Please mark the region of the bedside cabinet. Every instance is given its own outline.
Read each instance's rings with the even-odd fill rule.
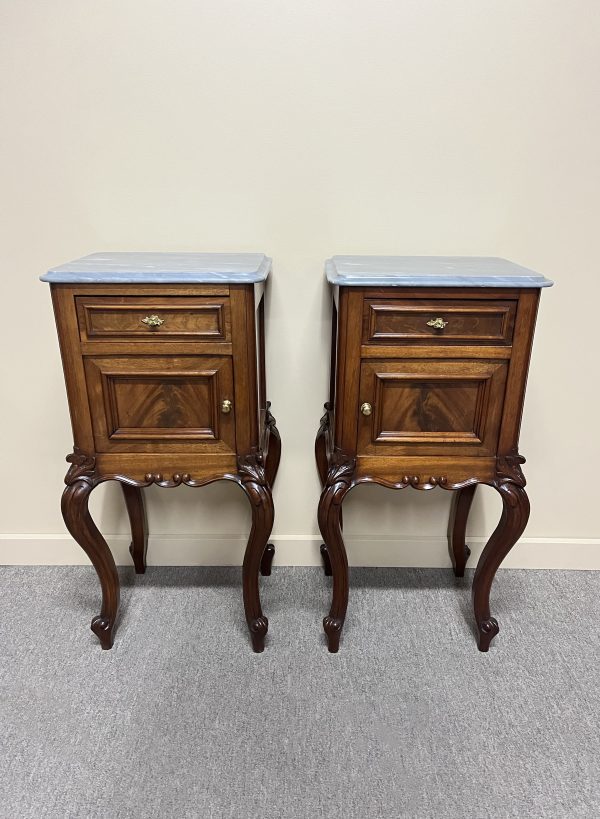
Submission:
[[[268,624],[260,605],[258,573],[269,575],[275,547],[267,543],[273,521],[272,489],[280,460],[280,438],[266,398],[264,346],[264,287],[272,261],[261,254],[157,253],[107,253],[91,255],[51,270],[41,279],[50,283],[68,397],[74,441],[62,502],[63,517],[71,534],[87,554],[96,569],[102,589],[102,607],[90,626],[105,649],[111,648],[119,603],[119,581],[112,553],[91,518],[88,508],[89,495],[98,484],[114,479],[121,484],[132,530],[131,552],[136,572],[144,573],[148,537],[142,489],[147,485],[200,487],[221,479],[236,482],[248,497],[252,511],[252,527],[243,562],[243,594],[245,613],[254,651],[262,652]]]
[[[333,574],[333,601],[324,625],[330,652],[337,652],[348,601],[348,565],[342,534],[342,503],[347,493],[358,484],[375,483],[394,489],[430,490],[436,487],[454,491],[448,534],[450,556],[456,576],[463,576],[469,552],[464,540],[468,514],[478,483],[494,487],[503,498],[502,518],[480,556],[473,582],[473,602],[480,651],[486,651],[499,628],[489,606],[491,585],[498,567],[525,529],[530,511],[517,443],[540,289],[553,283],[537,273],[499,258],[337,256],[326,262],[326,275],[333,288],[333,327],[330,395],[314,447],[322,488],[318,510],[325,574]]]

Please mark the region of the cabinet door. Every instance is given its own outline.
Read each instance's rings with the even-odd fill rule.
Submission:
[[[228,356],[155,356],[134,355],[128,356],[84,357],[87,386],[96,448],[97,452],[199,452],[226,453],[235,452],[235,415],[232,361]]]
[[[383,361],[363,361],[361,369],[357,451],[359,455],[494,455],[496,451],[507,375],[507,362],[495,360],[450,360],[390,359]]]

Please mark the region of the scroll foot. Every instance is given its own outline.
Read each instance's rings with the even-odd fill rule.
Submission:
[[[111,621],[110,618],[99,616],[93,617],[91,624],[91,629],[100,641],[102,649],[107,650],[112,648],[113,640],[114,620]]]
[[[252,642],[252,646],[255,653],[262,653],[264,650],[264,646],[265,636],[268,630],[268,620],[264,615],[252,621],[248,624]]]
[[[328,616],[323,619],[323,626],[327,637],[328,649],[330,653],[337,653],[339,650],[340,638],[344,620]]]
[[[489,617],[489,618],[478,623],[478,647],[481,652],[487,652],[493,639],[499,632],[499,626],[497,620],[493,617]]]

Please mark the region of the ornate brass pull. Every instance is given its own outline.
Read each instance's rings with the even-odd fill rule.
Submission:
[[[231,412],[232,407],[232,403],[230,400],[226,399],[222,401],[221,409],[222,413],[227,414]]]
[[[437,318],[429,320],[427,323],[427,325],[436,329],[444,329],[448,322],[441,317],[437,317]]]
[[[361,405],[360,409],[361,413],[365,416],[370,416],[372,413],[372,405],[366,402]]]
[[[157,315],[153,314],[154,315],[147,316],[143,319],[141,321],[149,327],[152,328],[159,327],[164,324],[164,320]]]

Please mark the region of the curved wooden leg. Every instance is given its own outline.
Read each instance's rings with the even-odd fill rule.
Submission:
[[[476,489],[478,485],[474,484],[455,491],[453,495],[448,530],[448,546],[454,572],[457,577],[463,577],[467,560],[471,552],[465,541],[466,528],[468,516]]]
[[[271,543],[267,543],[262,556],[260,566],[260,572],[262,576],[270,576],[272,567],[273,560],[275,553],[275,546]]]
[[[113,642],[113,633],[119,605],[119,579],[113,557],[106,542],[95,525],[89,513],[88,504],[93,484],[82,480],[76,480],[65,488],[62,497],[61,505],[64,521],[70,533],[88,555],[98,575],[102,591],[102,604],[100,614],[92,619],[91,628],[100,640],[103,649],[111,649]]]
[[[325,404],[325,412],[320,421],[320,425],[315,440],[315,457],[322,489],[326,483],[328,470],[327,441],[329,433],[329,404]]]
[[[254,651],[260,654],[264,649],[264,639],[268,629],[268,619],[263,615],[260,600],[258,577],[267,543],[273,524],[274,512],[271,489],[266,480],[265,472],[260,454],[238,458],[238,468],[242,485],[252,505],[252,526],[243,561],[243,594],[245,613]]]
[[[322,558],[324,571],[325,576],[332,576],[332,568],[330,559],[329,555],[329,551],[325,543],[322,543],[320,547],[320,553]],[[340,529],[342,528],[341,515],[341,509],[340,512]]]
[[[351,487],[351,482],[355,464],[354,460],[345,461],[335,457],[328,473],[326,485],[321,495],[318,510],[318,520],[321,533],[326,544],[325,550],[328,557],[333,579],[333,589],[332,602],[329,615],[324,618],[323,625],[327,638],[329,652],[336,653],[339,649],[339,643],[347,609],[349,585],[347,556],[342,536],[341,519],[341,505],[346,494]]]
[[[276,420],[270,411],[271,402],[267,402],[266,408],[265,421],[269,431],[268,442],[268,447],[265,459],[265,478],[271,489],[273,488],[276,478],[279,466],[281,455],[281,438],[278,430],[276,426]],[[275,546],[271,543],[267,543],[261,559],[260,570],[261,575],[266,576],[270,576],[275,552]]]
[[[265,475],[267,481],[272,490],[274,485],[279,466],[281,454],[281,438],[278,430],[276,426],[276,420],[270,412],[271,403],[267,402],[265,422],[269,430],[268,445],[265,461]]]
[[[490,613],[489,599],[492,583],[497,570],[526,527],[530,509],[529,501],[524,488],[514,483],[506,482],[495,486],[503,500],[503,509],[500,521],[483,551],[478,563],[474,578],[472,591],[474,612],[478,630],[478,640],[479,650],[483,652],[488,651],[491,641],[499,632],[498,622]]]
[[[329,409],[330,405],[326,402],[325,407],[325,414],[321,417],[320,426],[315,439],[315,457],[322,490],[327,482],[328,465],[327,443],[329,432]],[[323,542],[320,547],[320,552],[323,564],[324,572],[325,576],[332,576],[332,568],[327,545]],[[343,529],[343,524],[340,511],[340,525]]]
[[[147,520],[142,490],[137,487],[121,483],[131,527],[132,541],[129,547],[129,551],[133,559],[136,573],[141,574],[145,573],[148,538]]]

